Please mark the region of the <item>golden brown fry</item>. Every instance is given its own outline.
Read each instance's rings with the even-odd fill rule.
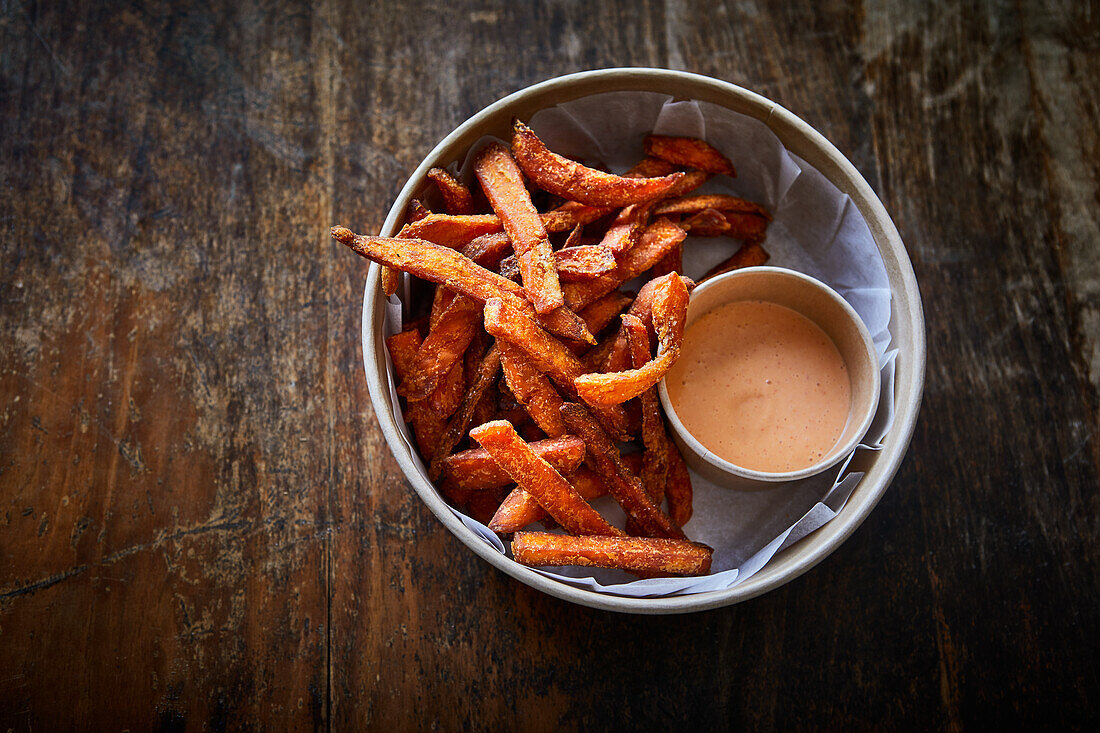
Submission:
[[[626,308],[635,300],[626,294],[616,290],[611,292],[587,306],[578,314],[584,321],[589,331],[596,336],[601,332]]]
[[[418,221],[424,218],[432,213],[422,202],[417,199],[412,199],[407,207],[406,224]]]
[[[609,481],[609,490],[628,516],[633,518],[643,532],[650,536],[668,537],[684,539],[681,529],[651,501],[642,483],[627,467],[618,449],[585,406],[575,403],[566,403],[561,407],[562,417],[570,431],[585,442],[588,455],[595,463],[596,470]]]
[[[584,364],[560,341],[549,334],[522,313],[499,299],[489,299],[484,310],[484,326],[488,333],[517,347],[525,353],[539,370],[545,373],[571,395],[577,394],[573,382],[585,372]],[[628,439],[626,414],[617,405],[598,406],[597,412],[601,422],[619,438]]]
[[[404,413],[407,422],[412,424],[414,436],[422,456],[430,456],[445,428],[445,418],[427,407],[424,403],[409,403]],[[409,329],[388,338],[386,342],[394,368],[396,380],[403,380],[410,372],[421,342],[420,333],[415,329]]]
[[[669,274],[661,279],[655,289],[652,310],[652,318],[661,348],[661,354],[639,368],[611,373],[589,373],[576,378],[574,384],[577,393],[589,404],[600,406],[620,404],[641,394],[658,383],[679,356],[683,341],[683,334],[689,294],[683,281],[677,274]]]
[[[552,438],[564,435],[568,432],[560,414],[560,407],[564,401],[546,376],[534,366],[520,349],[502,339],[498,344],[501,356],[502,369],[507,385],[516,399],[520,403],[542,431]]]
[[[595,340],[584,326],[583,321],[569,308],[560,308],[550,313],[539,315],[527,299],[523,287],[479,265],[461,253],[447,247],[416,239],[399,239],[358,235],[343,227],[334,226],[331,231],[333,238],[344,244],[364,258],[399,269],[426,280],[437,283],[482,302],[493,297],[502,298],[524,313],[534,318],[549,331],[567,338],[594,344]]]
[[[681,527],[687,524],[692,515],[693,488],[687,466],[678,448],[673,442],[669,441],[668,446],[668,471],[666,485],[666,495],[671,518]]]
[[[573,201],[566,202],[546,213],[540,215],[544,225],[548,232],[559,232],[573,229],[578,226],[591,223],[613,212],[615,207],[592,207]]]
[[[672,214],[694,214],[709,208],[723,212],[753,214],[763,217],[770,221],[771,216],[764,207],[754,202],[730,195],[710,194],[705,194],[664,200],[657,205],[654,211],[655,215]]]
[[[471,437],[479,443],[518,486],[534,496],[539,503],[565,530],[575,534],[590,534],[612,536],[622,536],[622,531],[609,524],[600,514],[590,507],[569,482],[547,462],[541,458],[518,435],[510,423],[503,421],[494,421],[477,427],[470,431]]]
[[[764,241],[769,220],[759,215],[736,212],[728,212],[725,217],[730,226],[725,235],[757,243]]]
[[[384,294],[388,297],[395,294],[400,284],[400,275],[398,271],[392,268],[383,265],[381,268],[381,286]]]
[[[503,259],[513,250],[508,235],[503,232],[493,234],[483,235],[473,240],[461,250],[463,254],[481,266],[490,270],[495,270]]]
[[[426,174],[436,185],[444,200],[446,212],[450,214],[466,215],[474,213],[473,198],[468,188],[456,179],[447,171],[441,168],[432,168]]]
[[[583,224],[578,223],[572,230],[566,239],[561,249],[567,249],[581,246],[583,235]]]
[[[650,272],[650,278],[658,278],[666,275],[670,273],[675,273],[679,274],[683,268],[683,249],[684,245],[682,241],[674,247],[663,256],[653,267]]]
[[[461,403],[465,388],[464,364],[460,360],[453,365],[451,370],[434,391],[430,394],[425,402],[430,410],[442,419],[447,419],[456,411]]]
[[[734,255],[709,270],[699,282],[703,282],[713,277],[741,268],[764,265],[768,260],[770,255],[756,242],[746,242]]]
[[[590,246],[569,247],[553,252],[553,255],[560,280],[564,282],[581,282],[611,271],[616,267],[616,261],[612,252],[602,245],[588,245]],[[518,259],[510,255],[500,262],[500,275],[514,281],[520,275]]]
[[[730,222],[722,212],[713,208],[704,208],[681,222],[681,226],[692,236],[712,237],[725,235],[730,229]]]
[[[570,283],[562,287],[567,306],[575,311],[581,309],[610,292],[629,280],[640,275],[650,269],[669,251],[686,238],[686,232],[665,218],[660,218],[646,228],[637,244],[621,255],[614,270],[582,283]]]
[[[512,541],[512,553],[518,563],[529,566],[590,566],[625,570],[646,575],[673,575],[688,576],[705,575],[710,571],[713,549],[705,545],[681,539],[665,539],[644,537],[613,537],[591,536],[580,537],[539,532],[517,532]]]
[[[732,162],[711,145],[700,139],[683,137],[674,137],[658,135],[650,135],[645,138],[644,145],[645,152],[649,155],[666,160],[675,164],[717,174],[735,176],[736,172]]]
[[[397,392],[412,402],[426,399],[459,361],[472,340],[481,319],[481,303],[464,295],[455,295],[443,310],[436,323],[431,327],[418,352],[416,360],[408,376],[399,388]]]
[[[635,245],[645,228],[643,224],[632,218],[621,222],[617,219],[607,231],[598,246],[599,246],[617,255],[630,249]]]
[[[499,351],[494,345],[485,355],[478,365],[477,371],[459,408],[449,422],[430,452],[429,478],[435,482],[441,474],[442,462],[463,438],[483,397],[495,381],[500,371],[500,360]]]
[[[448,456],[443,462],[443,476],[457,487],[469,490],[483,490],[505,486],[513,482],[508,473],[495,462],[488,451],[483,448],[475,448]],[[569,473],[577,469],[585,455],[585,445],[578,437],[566,435],[558,438],[553,438],[530,443],[531,450],[561,473]]]
[[[516,119],[513,125],[512,149],[517,162],[527,176],[541,188],[556,195],[591,206],[608,207],[619,207],[650,200],[659,197],[684,176],[680,172],[659,178],[627,178],[589,168],[550,151],[528,126]]]
[[[457,215],[432,213],[419,220],[405,224],[397,235],[401,239],[420,239],[455,249],[461,249],[477,237],[502,231],[502,224],[497,216],[490,214],[468,215]]]
[[[664,499],[669,467],[668,462],[668,452],[670,441],[665,429],[656,388],[652,387],[640,394],[642,439],[645,449],[640,477],[653,503],[660,507]],[[622,318],[627,333],[633,368],[638,369],[645,365],[651,357],[648,332],[641,320],[633,316],[627,315]]]
[[[552,249],[545,229],[531,199],[518,166],[506,147],[498,143],[491,143],[481,150],[475,162],[475,172],[488,199],[510,239],[517,258],[523,284],[537,312],[542,315],[562,306],[563,301]]]

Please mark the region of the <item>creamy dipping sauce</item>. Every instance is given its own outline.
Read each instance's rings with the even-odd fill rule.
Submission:
[[[844,428],[850,412],[851,392],[849,375],[839,351],[827,335],[813,322],[788,307],[761,301],[740,301],[727,304],[705,314],[687,328],[681,356],[666,376],[666,388],[673,407],[687,431],[715,455],[744,468],[766,472],[787,472],[807,468],[820,460],[832,448]]]

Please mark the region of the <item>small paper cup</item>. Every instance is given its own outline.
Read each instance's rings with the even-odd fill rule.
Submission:
[[[362,338],[365,371],[375,416],[399,465],[427,507],[470,550],[501,571],[530,586],[558,598],[594,608],[626,613],[670,614],[713,609],[749,599],[780,586],[806,572],[834,551],[864,520],[883,495],[901,463],[914,430],[923,388],[925,365],[925,331],[920,295],[907,251],[889,215],[867,182],[847,159],[813,127],[774,102],[736,85],[699,75],[663,69],[623,68],[583,72],[555,78],[517,91],[479,111],[443,139],[423,160],[400,191],[379,233],[393,237],[403,223],[410,200],[431,190],[425,175],[430,168],[463,160],[473,145],[485,135],[508,139],[513,117],[528,119],[540,110],[603,92],[657,92],[679,99],[691,99],[711,103],[762,122],[786,147],[848,196],[865,221],[881,255],[889,279],[892,303],[889,331],[898,354],[895,363],[894,423],[880,450],[857,455],[858,468],[864,475],[837,517],[772,558],[767,565],[744,581],[723,589],[656,597],[625,597],[578,588],[521,565],[487,544],[445,501],[423,473],[423,463],[403,436],[394,411],[397,400],[384,341],[387,300],[380,287],[380,266],[371,264],[364,294]]]
[[[881,381],[876,350],[869,332],[854,308],[829,286],[805,274],[779,267],[751,267],[718,276],[698,286],[691,295],[686,323],[687,329],[701,317],[719,307],[735,302],[762,301],[787,307],[802,315],[823,330],[836,346],[847,369],[851,387],[851,404],[847,421],[838,439],[819,461],[803,469],[783,472],[766,472],[743,467],[717,456],[687,430],[670,399],[665,382],[660,383],[659,394],[676,442],[690,467],[715,485],[744,490],[763,489],[782,483],[804,479],[829,469],[851,453],[869,428],[879,403]]]

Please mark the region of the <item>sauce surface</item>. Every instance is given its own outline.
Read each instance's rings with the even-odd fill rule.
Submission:
[[[722,306],[700,317],[686,331],[682,355],[666,376],[666,388],[677,415],[688,431],[712,453],[743,468],[768,472],[794,471],[813,465],[832,448],[845,426],[850,410],[851,390],[848,372],[836,346],[816,324],[788,307],[760,301],[739,301]]]

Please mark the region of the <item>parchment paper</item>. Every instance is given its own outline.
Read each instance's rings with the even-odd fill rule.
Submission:
[[[624,172],[641,157],[643,137],[650,133],[696,137],[707,140],[734,161],[737,178],[718,176],[699,189],[699,193],[728,193],[762,203],[774,216],[764,245],[772,257],[768,264],[801,271],[828,283],[856,309],[874,339],[881,366],[881,397],[873,424],[856,450],[880,450],[894,419],[894,351],[890,349],[890,290],[886,271],[867,225],[850,199],[815,169],[790,152],[762,122],[709,103],[674,100],[666,95],[646,92],[614,92],[591,96],[538,112],[528,123],[555,152],[607,165],[615,172]],[[737,491],[715,486],[693,472],[694,516],[684,529],[689,537],[715,548],[711,575],[698,578],[636,579],[625,572],[586,568],[535,569],[539,573],[577,587],[608,594],[633,597],[670,596],[725,589],[744,581],[762,568],[779,552],[827,523],[840,512],[864,474],[847,471],[851,455],[837,467],[817,476],[759,491]],[[684,250],[684,274],[695,279],[734,252],[740,243],[729,238],[688,238]],[[492,530],[453,509],[462,522],[498,552],[508,551]],[[612,499],[606,497],[592,503],[611,522],[622,528],[626,517]],[[468,184],[475,184],[471,170],[474,155],[489,138],[479,141],[452,171]],[[386,337],[401,329],[402,304],[395,296],[387,305]],[[407,432],[391,376],[390,387],[398,425],[410,447],[414,445]],[[418,459],[418,466],[427,481],[427,470]]]

